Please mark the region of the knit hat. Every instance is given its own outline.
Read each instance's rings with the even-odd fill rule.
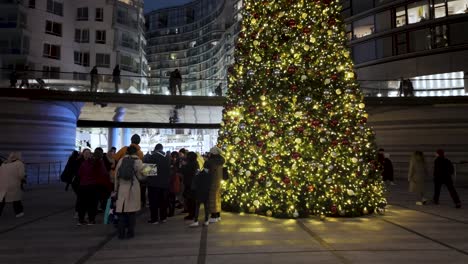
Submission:
[[[439,155],[437,156],[444,157],[445,155],[444,150],[440,149],[439,149],[435,152]]]
[[[216,146],[215,146],[210,149],[210,153],[214,155],[220,155],[222,154],[222,150]]]

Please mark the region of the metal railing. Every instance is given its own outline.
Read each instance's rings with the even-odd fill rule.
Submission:
[[[60,176],[62,172],[62,161],[51,161],[53,162],[31,163],[25,163],[26,181],[26,185],[38,185],[56,183],[60,181]]]

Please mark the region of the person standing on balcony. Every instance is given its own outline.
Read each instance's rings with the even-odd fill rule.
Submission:
[[[113,74],[112,72],[113,77],[113,81],[115,88],[115,93],[119,93],[119,84],[121,83],[120,74],[120,68],[118,64],[117,64],[113,70]]]
[[[220,84],[215,88],[215,95],[218,96],[222,96],[222,83],[218,83]]]
[[[181,86],[182,81],[182,77],[180,71],[177,69],[172,72],[171,71],[169,82],[170,89],[171,95],[176,95],[177,93],[177,89],[179,90],[179,94],[182,95]]]
[[[16,88],[17,83],[18,79],[18,75],[16,71],[17,70],[13,70],[10,75],[10,88]]]
[[[97,92],[98,85],[99,81],[98,74],[97,66],[94,66],[90,73],[90,83],[91,87],[90,88],[90,92],[93,92],[93,90]]]
[[[1,216],[5,203],[13,202],[13,208],[17,218],[24,216],[22,201],[22,192],[21,185],[25,178],[25,167],[21,159],[21,152],[12,152],[6,162],[3,163],[0,167],[0,216]]]
[[[23,71],[21,75],[22,80],[21,81],[20,86],[19,84],[19,88],[22,88],[24,86],[27,88],[29,88],[29,70],[28,66],[25,66]]]

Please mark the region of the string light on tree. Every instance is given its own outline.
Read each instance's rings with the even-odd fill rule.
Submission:
[[[243,25],[236,45],[235,64],[229,70],[230,86],[228,92],[218,144],[225,149],[227,164],[231,177],[225,184],[223,196],[223,208],[228,211],[254,213],[277,217],[302,217],[313,214],[323,218],[327,216],[359,216],[377,211],[383,213],[386,201],[383,195],[383,188],[375,157],[374,133],[366,126],[367,118],[363,97],[357,84],[350,55],[346,47],[346,39],[340,14],[339,0],[280,0],[270,1],[244,0]]]

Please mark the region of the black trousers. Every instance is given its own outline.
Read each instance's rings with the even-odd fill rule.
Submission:
[[[105,211],[106,205],[107,205],[107,201],[111,194],[111,192],[104,186],[98,186],[98,190],[99,206],[98,208],[103,211]]]
[[[434,184],[434,197],[433,199],[435,204],[439,203],[439,199],[440,195],[441,187],[445,184],[449,192],[452,199],[455,204],[460,204],[461,202],[457,192],[456,192],[452,179],[448,179],[450,180],[440,181],[435,181]]]
[[[99,193],[97,185],[89,185],[85,186],[79,186],[79,199],[78,197],[79,204],[78,209],[79,221],[82,222],[84,221],[87,212],[89,221],[94,221],[97,213],[97,209],[99,198]]]
[[[21,201],[20,200],[18,201],[13,201],[13,209],[16,215],[17,215],[23,212],[23,206]],[[5,200],[5,198],[3,198],[3,199],[0,203],[0,216],[1,216],[6,203]]]
[[[136,213],[134,212],[128,212],[124,213],[119,213],[118,216],[118,238],[122,239],[126,237],[130,238],[134,237],[135,233],[136,217]]]
[[[163,188],[156,187],[152,187],[148,186],[148,196],[150,208],[150,221],[154,222],[161,221],[165,220],[167,217],[167,196],[168,190]]]
[[[195,209],[194,221],[197,222],[198,220],[199,213],[201,204],[203,204],[205,213],[205,222],[209,220],[209,201],[207,197],[206,199],[198,200],[197,198],[196,202]]]

